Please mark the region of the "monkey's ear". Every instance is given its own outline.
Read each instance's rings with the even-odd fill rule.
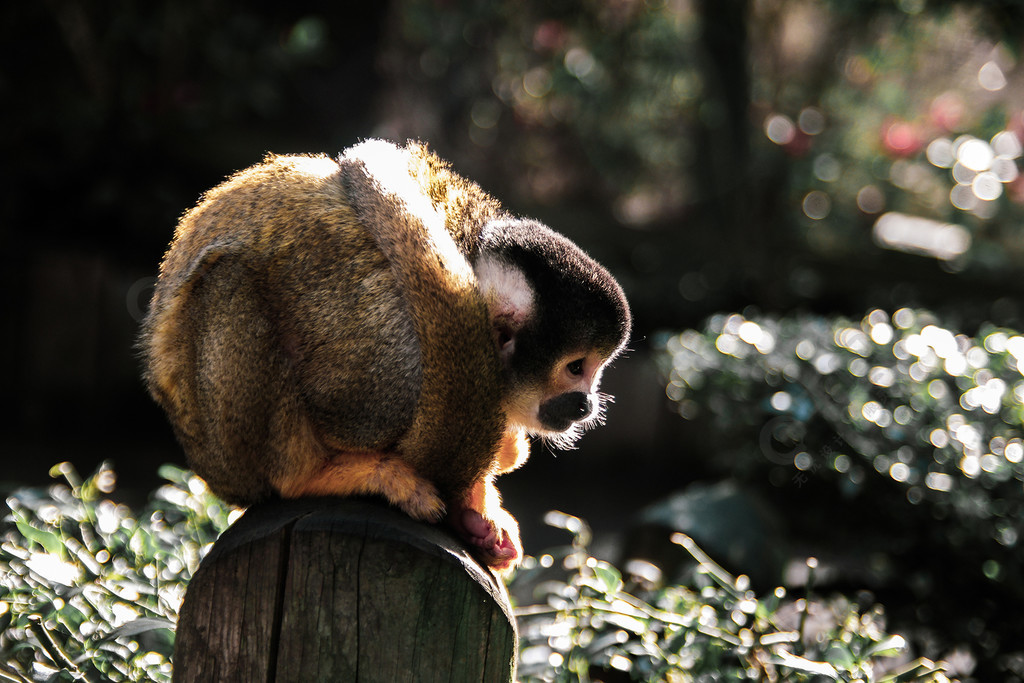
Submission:
[[[524,273],[517,267],[491,254],[482,254],[476,261],[474,268],[480,291],[488,306],[494,329],[497,348],[503,360],[507,360],[515,350],[515,341],[519,332],[532,316],[535,308],[535,293]]]

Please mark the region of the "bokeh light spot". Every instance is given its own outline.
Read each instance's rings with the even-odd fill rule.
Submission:
[[[952,188],[950,195],[950,203],[959,210],[969,211],[977,206],[978,202],[978,197],[974,192],[971,184],[958,184]]]
[[[870,331],[870,337],[875,344],[882,345],[887,345],[893,338],[893,328],[886,322],[878,322],[873,324]]]
[[[885,207],[885,197],[881,190],[875,185],[868,185],[861,188],[857,193],[856,200],[859,209],[868,214],[873,214],[880,213]]]
[[[831,210],[831,201],[827,193],[815,190],[808,193],[804,198],[802,205],[803,211],[805,215],[814,220],[821,220],[827,217]]]
[[[772,114],[766,120],[764,126],[765,133],[769,140],[778,145],[786,145],[793,141],[796,135],[797,130],[795,125],[789,117],[781,114]]]
[[[1008,462],[1016,464],[1021,462],[1024,457],[1024,443],[1022,443],[1020,439],[1015,439],[1007,444],[1004,450],[1004,456]]]
[[[981,470],[980,459],[977,455],[969,454],[962,456],[959,466],[961,470],[967,477],[972,478],[977,477]]]
[[[969,168],[961,162],[957,161],[953,166],[951,172],[953,180],[960,184],[968,185],[972,182],[977,173],[978,172]]]
[[[907,329],[913,326],[917,320],[913,310],[906,308],[901,308],[893,313],[893,321],[896,326],[901,329]]]
[[[575,47],[567,51],[564,61],[566,68],[572,75],[581,80],[585,80],[588,76],[592,74],[596,65],[596,61],[589,51],[581,47]]]
[[[923,142],[917,127],[908,122],[896,121],[889,124],[886,128],[883,135],[883,142],[887,150],[894,155],[903,156],[909,156],[918,152]]]
[[[807,107],[802,110],[798,118],[798,123],[800,130],[809,135],[817,135],[821,133],[825,130],[825,118],[821,110],[814,107]]]
[[[889,368],[882,366],[874,366],[869,372],[868,377],[872,384],[885,388],[890,387],[895,383],[895,373]]]
[[[1019,170],[1016,162],[1010,157],[1000,155],[995,158],[990,166],[990,170],[1000,182],[1005,183],[1013,182],[1019,175]]]
[[[994,173],[987,171],[978,174],[971,183],[971,188],[974,194],[980,199],[984,201],[991,201],[997,199],[1002,193],[1003,189],[999,177]]]
[[[932,490],[947,492],[952,490],[953,486],[953,478],[948,474],[937,472],[930,472],[925,477],[925,485]]]
[[[944,260],[951,260],[967,251],[971,243],[970,233],[961,226],[894,212],[888,212],[879,217],[874,226],[873,231],[876,242],[887,248],[914,253],[920,253]]]
[[[996,332],[986,336],[983,342],[985,349],[992,353],[1004,353],[1007,349],[1007,343],[1009,338],[1004,332]]]
[[[788,411],[792,405],[792,398],[790,394],[783,391],[774,393],[769,401],[773,409],[780,412]]]
[[[966,137],[956,145],[956,159],[968,169],[977,172],[988,170],[995,156],[994,150],[987,142],[973,137]]]
[[[993,61],[988,61],[979,69],[978,76],[978,83],[985,89],[993,92],[1001,90],[1007,86],[1007,80],[1001,68]]]
[[[1015,159],[1021,156],[1024,151],[1021,140],[1015,133],[1003,130],[992,138],[991,145],[997,155],[1010,159]]]
[[[929,435],[929,440],[931,444],[937,448],[943,448],[947,446],[949,442],[949,437],[947,431],[940,429],[933,429]]]
[[[926,150],[926,156],[931,164],[941,168],[951,168],[955,161],[952,141],[947,138],[943,137],[934,140],[929,144]]]
[[[537,67],[527,72],[523,78],[523,87],[527,94],[534,98],[539,99],[544,97],[550,91],[552,84],[551,76],[547,69],[543,67]]]

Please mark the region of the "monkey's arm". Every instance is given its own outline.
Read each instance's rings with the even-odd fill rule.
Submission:
[[[518,524],[514,517],[501,506],[499,493],[493,483],[493,476],[488,476],[476,482],[464,499],[449,511],[447,522],[464,540],[472,546],[487,565],[500,572],[509,570],[519,563],[523,554]]]
[[[500,495],[494,484],[495,476],[512,470],[524,463],[529,455],[529,442],[524,432],[517,430],[508,430],[503,437],[495,461],[495,470],[476,482],[458,509],[452,510],[449,516],[449,522],[463,538],[475,546],[488,564],[498,571],[508,570],[518,563],[523,554],[518,524],[514,517],[502,507]]]
[[[349,201],[360,221],[384,254],[411,313],[419,346],[423,381],[412,423],[396,449],[417,472],[438,486],[444,498],[457,499],[492,469],[504,425],[500,404],[502,385],[500,362],[493,346],[490,318],[471,267],[447,231],[443,217],[409,175],[407,153],[385,143],[368,147],[365,142],[360,153],[340,159],[343,182]]]
[[[421,475],[438,486],[448,506],[448,522],[488,565],[506,570],[522,556],[517,522],[502,506],[492,478],[524,461],[527,451],[525,437],[505,438],[502,406],[504,389],[499,358],[493,336],[493,322],[474,273],[445,222],[447,214],[422,193],[422,185],[409,179],[406,152],[382,143],[341,159],[342,173],[351,205],[389,262],[413,315],[422,359],[423,382],[413,426],[399,444],[400,455]]]

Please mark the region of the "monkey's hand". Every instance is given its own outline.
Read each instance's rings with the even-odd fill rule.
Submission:
[[[497,491],[489,478],[477,482],[461,505],[452,506],[447,519],[458,535],[469,545],[480,560],[496,571],[502,572],[507,571],[518,565],[523,555],[518,524],[511,514],[500,507],[500,499]]]

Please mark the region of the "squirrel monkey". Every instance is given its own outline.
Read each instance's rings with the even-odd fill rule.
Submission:
[[[630,312],[622,290],[609,273],[567,239],[536,222],[511,217],[500,204],[417,142],[404,147],[369,139],[338,156],[270,156],[211,190],[181,219],[164,260],[141,338],[147,388],[166,412],[194,470],[226,501],[243,507],[270,497],[379,494],[417,520],[439,521],[443,516],[484,562],[499,571],[515,565],[522,555],[517,522],[501,505],[493,478],[525,462],[530,434],[567,447],[589,426],[602,420],[604,396],[598,393],[602,370],[623,348],[631,329]]]

